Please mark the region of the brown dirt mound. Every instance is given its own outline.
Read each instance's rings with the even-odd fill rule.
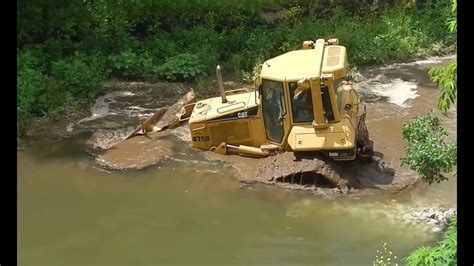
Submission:
[[[366,161],[357,160],[344,162],[344,161],[337,162],[316,152],[295,153],[291,152],[280,153],[276,155],[261,159],[242,157],[235,155],[223,155],[207,152],[206,157],[211,160],[217,160],[222,161],[231,165],[236,169],[236,176],[239,181],[243,183],[262,183],[281,186],[289,189],[321,191],[326,190],[337,190],[342,193],[369,188],[374,188],[378,190],[387,190],[396,191],[401,190],[416,183],[418,180],[415,176],[397,175],[394,169],[390,167],[379,157],[374,156],[372,160]]]
[[[99,163],[100,164],[108,168],[120,170],[125,169],[141,169],[158,163],[168,158],[172,152],[173,142],[167,138],[168,133],[160,132],[153,132],[146,135],[138,136],[122,141],[111,147],[105,150],[89,148],[88,151],[94,155]]]

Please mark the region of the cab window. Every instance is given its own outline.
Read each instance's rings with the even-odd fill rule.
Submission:
[[[309,89],[304,91],[296,96],[294,92],[297,87],[297,82],[290,82],[289,84],[290,96],[292,100],[292,115],[294,123],[312,122],[314,119],[313,106],[312,101],[311,90]]]

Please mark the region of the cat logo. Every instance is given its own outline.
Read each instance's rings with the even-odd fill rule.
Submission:
[[[246,118],[248,115],[247,111],[243,112],[238,112],[238,118]]]

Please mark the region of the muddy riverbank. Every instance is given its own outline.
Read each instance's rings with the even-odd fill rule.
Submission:
[[[316,153],[296,154],[292,152],[287,152],[261,159],[249,158],[233,155],[222,157],[224,156],[208,152],[204,155],[210,160],[214,160],[221,161],[233,167],[235,171],[235,176],[240,182],[248,184],[257,183],[261,183],[269,185],[274,185],[285,189],[296,190],[309,191],[313,193],[328,196],[332,196],[350,193],[361,193],[366,189],[399,191],[412,185],[419,181],[417,177],[396,174],[394,169],[381,161],[379,157],[374,156],[373,160],[368,162],[357,160],[350,162],[337,162]]]

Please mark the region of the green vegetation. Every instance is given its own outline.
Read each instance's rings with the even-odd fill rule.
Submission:
[[[444,112],[447,112],[453,103],[455,103],[457,96],[457,62],[456,58],[446,67],[434,67],[429,71],[429,75],[432,80],[436,83],[441,86],[442,90],[438,102],[438,108]]]
[[[452,217],[448,229],[444,234],[442,240],[433,246],[422,246],[413,251],[406,257],[402,259],[407,265],[412,266],[435,265],[446,265],[448,266],[457,265],[457,217]],[[389,250],[385,242],[382,250],[377,250],[377,254],[374,261],[371,263],[375,266],[398,265],[402,264],[394,253]]]
[[[421,247],[410,253],[404,260],[408,265],[446,265],[448,266],[457,265],[457,217],[453,217],[451,221],[448,229],[445,233],[442,240],[435,246]]]
[[[429,71],[429,75],[432,81],[436,83],[441,86],[442,90],[438,103],[438,108],[444,112],[447,112],[451,105],[455,103],[457,95],[457,61],[456,56],[451,63],[446,67],[434,67]],[[457,21],[456,17],[457,7],[457,0],[452,0],[452,16],[448,23],[448,27],[451,33],[456,33],[457,29]]]
[[[245,82],[251,82],[252,71],[265,59],[299,47],[304,40],[337,36],[342,44],[348,47],[350,62],[355,65],[378,63],[415,56],[441,53],[455,44],[456,36],[443,26],[449,19],[449,3],[444,0],[429,0],[418,3],[407,0],[391,1],[375,1],[371,4],[361,4],[343,7],[323,1],[305,0],[239,0],[229,1],[207,0],[178,1],[174,0],[100,1],[82,1],[27,0],[17,2],[17,113],[19,134],[24,134],[30,117],[54,114],[59,108],[79,99],[89,99],[101,92],[101,81],[113,77],[132,80],[161,80],[193,82],[214,73],[215,66],[219,64],[236,79]],[[275,22],[267,21],[262,14],[270,9],[279,10],[279,19]]]
[[[457,162],[457,146],[456,142],[447,144],[444,139],[447,135],[441,124],[439,117],[433,112],[423,116],[417,116],[411,121],[403,125],[403,138],[409,142],[405,149],[405,155],[401,158],[402,165],[408,165],[413,170],[418,172],[424,181],[430,184],[434,182],[439,182],[447,179],[443,173],[451,171]]]

